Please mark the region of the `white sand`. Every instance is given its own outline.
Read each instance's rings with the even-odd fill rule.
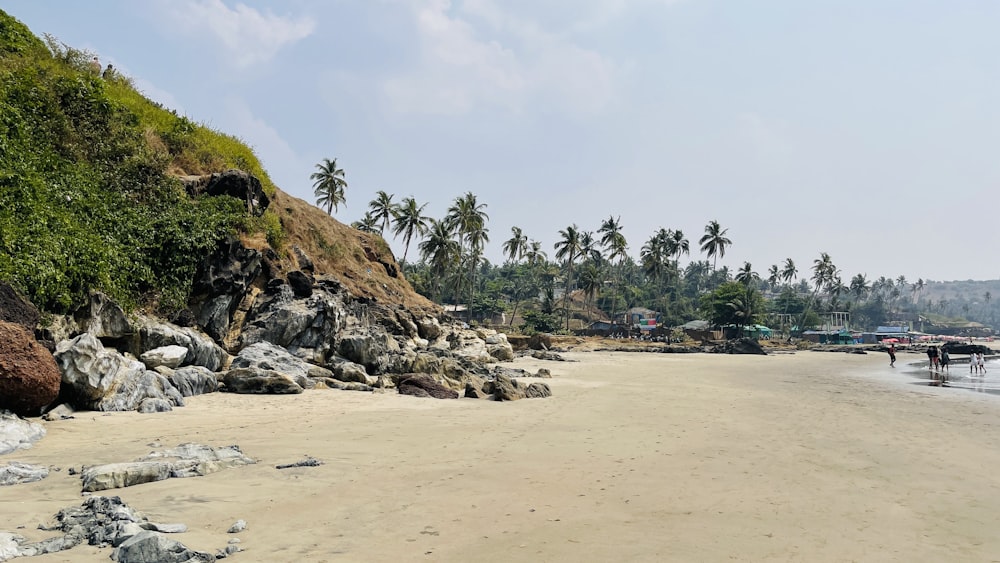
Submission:
[[[149,452],[154,440],[167,447],[190,441],[216,445],[238,444],[260,463],[199,478],[177,479],[111,491],[155,521],[187,523],[191,531],[173,537],[193,548],[214,552],[230,539],[226,528],[242,517],[250,526],[239,535],[246,550],[232,561],[885,561],[987,561],[1000,555],[1000,397],[963,390],[916,386],[899,368],[921,356],[902,354],[893,371],[884,356],[802,352],[768,357],[605,353],[568,353],[578,364],[518,360],[514,366],[552,369],[554,398],[504,403],[469,400],[446,401],[317,389],[298,396],[247,396],[216,394],[190,399],[187,407],[158,415],[79,413],[75,420],[47,423],[48,436],[32,449],[4,458],[62,467],[42,482],[0,489],[0,529],[40,539],[48,536],[34,528],[61,508],[81,502],[79,478],[68,475],[68,467],[131,460]],[[108,561],[109,548],[84,547],[24,561]],[[326,462],[323,466],[277,470],[274,465],[298,461],[308,454]]]

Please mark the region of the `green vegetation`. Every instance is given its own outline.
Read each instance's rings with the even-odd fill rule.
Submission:
[[[271,244],[281,243],[284,234],[276,215],[250,219],[242,202],[227,196],[190,198],[175,175],[210,173],[236,167],[257,176],[270,196],[276,190],[251,150],[237,139],[201,126],[144,98],[125,77],[100,78],[87,67],[92,54],[65,46],[49,36],[44,43],[19,22],[0,10],[0,280],[9,282],[46,312],[66,312],[83,303],[90,290],[102,290],[128,307],[155,304],[167,310],[185,305],[198,262],[225,236],[239,232],[265,232]]]

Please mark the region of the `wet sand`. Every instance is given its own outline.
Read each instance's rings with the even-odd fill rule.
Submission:
[[[237,444],[260,463],[199,478],[177,479],[111,491],[155,521],[187,523],[191,531],[173,537],[193,548],[213,552],[227,543],[226,529],[239,518],[249,522],[234,561],[881,561],[989,561],[1000,553],[1000,396],[913,384],[902,368],[919,357],[902,355],[893,370],[884,356],[807,352],[762,356],[566,353],[576,364],[519,359],[515,367],[552,369],[553,398],[502,404],[470,400],[447,401],[327,390],[286,397],[215,394],[190,399],[187,407],[159,415],[79,413],[76,419],[46,424],[49,433],[36,447],[3,458],[62,467],[41,482],[0,489],[0,528],[40,540],[48,535],[34,528],[61,508],[80,503],[80,482],[67,468],[133,459],[149,452],[151,442],[169,446],[191,441],[215,445]],[[107,561],[111,550],[84,546],[24,561]],[[308,454],[325,462],[323,466],[277,470],[274,465],[298,461]]]

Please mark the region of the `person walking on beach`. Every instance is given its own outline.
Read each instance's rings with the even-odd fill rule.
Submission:
[[[896,360],[895,347],[893,343],[890,343],[890,345],[887,351],[890,359],[890,367],[894,367],[894,363]]]
[[[950,369],[948,366],[950,362],[950,356],[947,350],[946,351],[943,347],[940,354],[940,364],[942,371],[948,371],[950,374]]]
[[[985,367],[984,354],[981,352],[976,353],[977,369],[981,374],[985,375],[986,371]]]
[[[978,371],[977,360],[976,353],[972,352],[974,353],[970,353],[969,363],[970,365],[970,374],[977,373]]]
[[[938,348],[935,346],[931,346],[928,351],[928,355],[930,360],[930,369],[937,370],[939,362]]]

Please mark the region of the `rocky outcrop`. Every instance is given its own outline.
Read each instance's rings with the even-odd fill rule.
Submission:
[[[400,377],[397,387],[400,394],[409,395],[417,397],[429,397],[439,399],[458,399],[459,393],[435,381],[431,376],[424,374],[408,374]]]
[[[290,376],[280,372],[256,368],[236,368],[226,372],[223,379],[224,391],[239,394],[298,394],[303,392],[304,386],[299,384]]]
[[[133,345],[132,352],[139,357],[148,352],[160,348],[172,346],[178,346],[186,349],[187,353],[179,366],[195,365],[204,367],[213,372],[218,371],[223,368],[228,356],[224,349],[207,336],[191,328],[182,327],[148,318],[140,319],[141,326],[138,331],[138,341]]]
[[[541,398],[551,396],[551,391],[548,385],[544,383],[536,382],[528,384],[503,374],[496,374],[492,380],[487,382],[484,387],[484,391],[498,401],[510,401],[528,398]]]
[[[150,398],[163,400],[174,406],[184,406],[183,397],[165,377],[156,372],[147,370],[141,362],[128,359],[116,351],[107,349],[92,335],[85,333],[71,340],[60,342],[57,347],[55,357],[62,374],[62,382],[67,399],[74,407],[105,411],[126,411],[137,410],[144,399]]]
[[[184,478],[202,476],[229,468],[243,466],[257,462],[243,454],[237,445],[214,448],[206,445],[187,443],[171,449],[153,452],[133,462],[107,464],[85,468],[82,474],[82,492],[94,492],[108,489],[125,487],[172,478]]]
[[[306,379],[310,377],[333,377],[333,373],[328,369],[311,364],[293,355],[283,348],[269,342],[259,342],[243,349],[233,360],[231,364],[231,369],[248,368],[278,372],[288,376],[302,387],[307,387]]]
[[[78,331],[87,332],[100,339],[110,339],[115,340],[124,338],[133,334],[134,329],[131,323],[120,306],[103,293],[97,292],[91,292],[88,305],[76,311],[73,316]]]
[[[19,414],[33,416],[40,414],[42,408],[55,400],[59,392],[61,375],[51,353],[36,341],[31,331],[23,325],[0,321],[0,410],[7,409]]]
[[[221,243],[217,248],[202,264],[192,286],[192,300],[190,307],[199,325],[217,342],[224,342],[229,335],[232,316],[240,306],[251,288],[254,281],[263,271],[262,253],[246,247],[235,237]]]
[[[224,172],[198,176],[184,176],[180,178],[188,194],[195,197],[204,195],[211,196],[227,195],[244,202],[248,212],[256,216],[261,216],[270,204],[270,199],[264,191],[261,182],[254,176],[238,169],[231,169]]]
[[[10,462],[8,463],[0,463],[0,486],[7,486],[38,481],[43,479],[49,475],[49,469],[43,466],[28,464],[17,462]],[[0,561],[4,560],[0,557]]]
[[[98,547],[115,546],[110,558],[121,563],[144,563],[163,562],[174,563],[208,562],[216,560],[214,555],[194,551],[175,541],[165,537],[162,533],[174,533],[186,531],[184,524],[160,524],[153,522],[121,501],[119,497],[92,496],[86,499],[81,506],[67,508],[59,511],[54,518],[55,524],[49,526],[39,525],[41,530],[62,532],[62,535],[42,541],[32,542],[19,535],[0,531],[0,561],[18,557],[27,557],[60,552],[84,543]]]
[[[40,316],[39,312],[35,306],[25,298],[20,295],[7,282],[0,282],[0,321],[17,324],[21,325],[30,331],[34,331],[38,323]]]
[[[766,355],[766,351],[761,346],[759,342],[750,338],[741,338],[739,339],[729,340],[719,345],[712,347],[710,351],[714,353],[739,354],[762,355]]]
[[[0,410],[0,455],[7,454],[16,450],[29,448],[46,434],[45,427],[37,423],[25,420],[10,412]]]
[[[296,298],[291,286],[281,284],[265,293],[247,314],[239,340],[239,346],[246,346],[261,342],[269,342],[286,348],[293,354],[305,360],[320,364],[325,363],[331,353],[331,345],[345,326],[348,313],[343,303],[332,288],[336,286],[326,279],[320,279],[318,288],[306,299]]]

